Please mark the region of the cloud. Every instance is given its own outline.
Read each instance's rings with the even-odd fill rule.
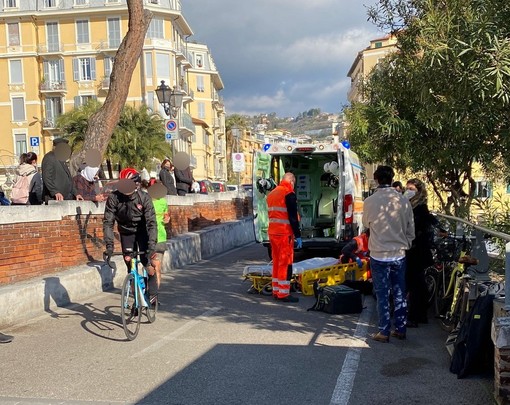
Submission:
[[[242,0],[192,0],[183,10],[184,17],[188,20],[195,34],[191,39],[209,46],[225,86],[222,92],[225,102],[227,114],[247,112],[254,114],[275,112],[280,116],[294,116],[313,107],[328,112],[339,112],[346,100],[350,82],[346,75],[358,52],[368,46],[371,39],[381,35],[374,26],[367,22],[366,8],[361,2],[349,0],[254,0],[248,9]]]

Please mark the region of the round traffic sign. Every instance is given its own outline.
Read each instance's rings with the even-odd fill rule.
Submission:
[[[177,127],[177,125],[176,121],[172,120],[168,120],[166,123],[166,129],[169,131],[175,131]]]

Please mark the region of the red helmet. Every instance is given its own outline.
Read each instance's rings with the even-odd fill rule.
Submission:
[[[130,179],[137,183],[141,182],[141,178],[138,172],[133,168],[126,168],[122,170],[121,170],[119,174],[119,178],[122,179]]]

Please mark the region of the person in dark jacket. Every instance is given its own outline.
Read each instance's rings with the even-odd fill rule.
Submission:
[[[162,183],[167,189],[167,195],[177,195],[177,191],[174,178],[174,174],[171,172],[175,169],[173,165],[169,159],[164,159],[161,165],[161,169],[159,173],[159,178]]]
[[[433,227],[437,225],[437,220],[429,211],[427,204],[427,191],[424,183],[418,179],[415,178],[410,180],[406,183],[406,190],[403,195],[408,198],[412,206],[415,226],[415,238],[410,249],[406,253],[407,268],[406,269],[406,282],[408,293],[408,312],[407,327],[417,327],[419,323],[428,323],[427,315],[428,299],[427,288],[425,278],[425,269],[429,266],[433,264],[432,248],[431,244],[433,232]]]
[[[190,187],[194,180],[190,167],[188,167],[182,170],[176,168],[174,172],[176,181],[176,186],[178,196],[183,196],[190,192]]]
[[[71,174],[65,160],[69,157],[67,153],[58,153],[57,149],[69,148],[67,144],[68,140],[61,138],[57,138],[53,140],[53,150],[46,154],[43,159],[41,167],[42,171],[43,187],[43,194],[46,201],[50,199],[59,201],[66,200],[82,200],[83,198],[75,190]]]
[[[96,181],[99,167],[95,167],[85,166],[78,174],[73,177],[73,182],[77,193],[81,195],[83,199],[88,201],[101,202],[106,200],[103,194],[97,192],[96,187]]]
[[[120,237],[121,247],[124,254],[124,259],[129,272],[131,267],[130,263],[131,259],[128,254],[129,250],[135,251],[137,250],[147,252],[139,257],[143,265],[147,266],[150,258],[155,255],[155,251],[157,239],[157,227],[155,210],[150,195],[138,189],[141,181],[139,174],[133,169],[128,168],[121,171],[119,183],[127,179],[133,182],[132,188],[119,190],[120,186],[108,196],[106,203],[103,224],[103,230],[107,256],[111,256],[114,248],[114,223],[117,222],[117,227]],[[126,181],[123,183],[130,183]]]

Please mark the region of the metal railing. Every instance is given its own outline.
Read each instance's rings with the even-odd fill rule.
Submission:
[[[510,283],[506,283],[506,281],[510,276],[510,235],[481,226],[470,222],[461,218],[456,217],[440,213],[433,213],[442,218],[469,226],[479,231],[476,235],[477,237],[477,242],[481,242],[480,239],[482,239],[484,234],[487,234],[503,240],[506,242],[505,245],[505,302],[504,309],[510,312]]]

